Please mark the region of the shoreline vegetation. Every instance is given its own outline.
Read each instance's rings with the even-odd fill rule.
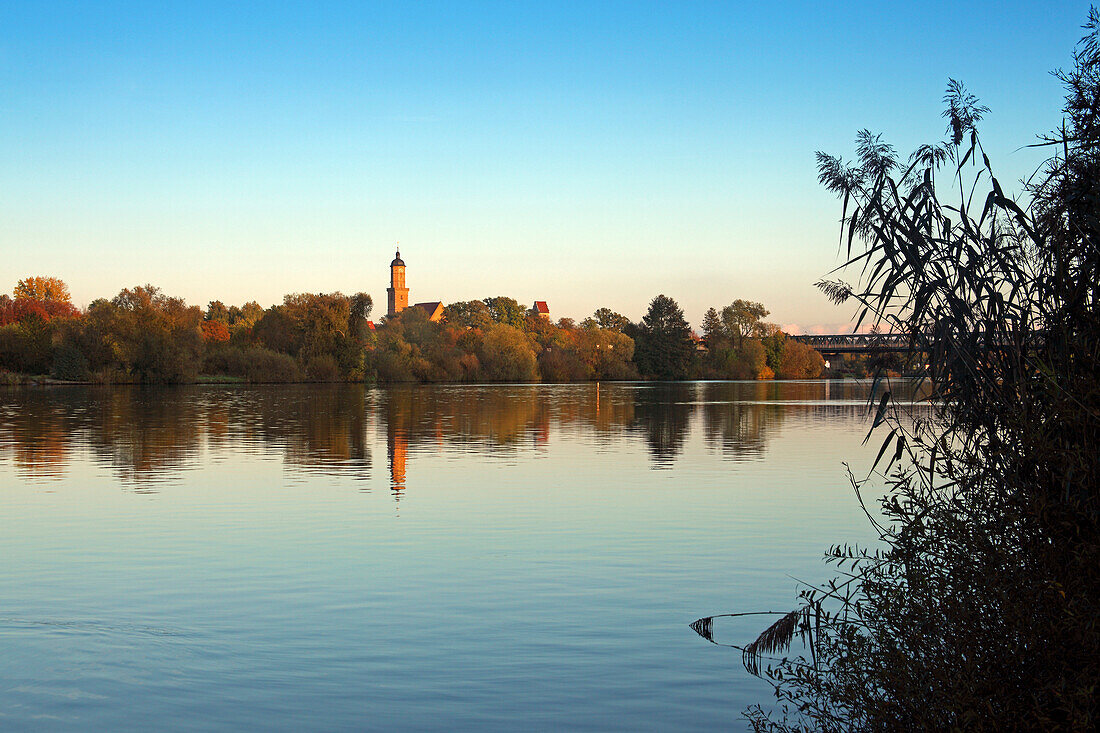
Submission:
[[[29,277],[18,282],[11,296],[0,294],[0,385],[111,384],[436,383],[508,382],[513,383],[557,383],[636,380],[678,381],[704,379],[800,379],[822,377],[826,365],[820,354],[763,320],[769,313],[761,304],[738,300],[723,308],[707,310],[702,337],[693,332],[673,298],[658,294],[639,323],[603,307],[579,324],[569,317],[553,322],[504,296],[449,304],[438,322],[431,321],[420,308],[409,308],[376,324],[369,319],[373,304],[370,294],[293,294],[266,310],[254,302],[232,307],[215,300],[202,310],[149,285],[125,289],[112,299],[97,299],[84,310],[73,307],[66,284],[54,277]],[[864,377],[868,366],[850,359],[843,373]]]
[[[1054,72],[1066,90],[1061,122],[1036,142],[1051,155],[1014,197],[1006,194],[984,149],[978,125],[989,110],[958,81],[950,80],[945,95],[946,139],[919,147],[907,159],[877,133],[858,132],[854,161],[818,152],[819,181],[841,201],[841,245],[857,283],[823,279],[818,286],[838,304],[853,303],[862,320],[910,335],[913,352],[927,354],[927,367],[918,379],[933,386],[930,413],[918,414],[894,394],[896,380],[875,378],[870,406],[875,414],[865,442],[875,433],[882,442],[866,474],[848,472],[849,481],[878,538],[865,546],[839,542],[825,552],[832,576],[817,584],[801,583],[798,604],[741,649],[746,670],[772,683],[776,702],[745,711],[755,731],[1014,730],[1095,731],[1100,715],[1100,452],[1100,149],[1100,12],[1092,7],[1070,69]],[[692,624],[708,640],[712,617]]]

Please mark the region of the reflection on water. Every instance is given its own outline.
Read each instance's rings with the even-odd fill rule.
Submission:
[[[691,433],[693,417],[700,413],[706,444],[730,460],[753,460],[765,455],[769,433],[781,427],[788,412],[859,419],[866,413],[867,384],[855,382],[726,382],[544,386],[414,386],[377,390],[358,385],[286,386],[249,388],[61,388],[0,391],[0,446],[24,481],[47,481],[63,478],[70,459],[89,449],[98,463],[110,466],[126,489],[144,492],[156,491],[159,483],[175,479],[205,460],[217,460],[220,447],[231,446],[279,454],[288,472],[331,474],[365,480],[371,478],[372,458],[369,437],[373,430],[384,434],[391,488],[396,499],[405,491],[410,459],[420,449],[445,444],[490,453],[539,449],[556,431],[583,428],[607,439],[629,433],[642,435],[655,468],[673,467]]]
[[[870,465],[876,446],[864,446],[869,384],[832,382],[416,386],[380,390],[351,385],[251,387],[5,389],[0,397],[0,730],[242,730],[486,730],[729,729],[745,706],[770,699],[768,686],[746,675],[732,650],[700,643],[687,624],[707,613],[788,607],[796,578],[821,577],[820,552],[830,544],[873,537],[846,481],[841,461]],[[759,619],[720,619],[713,638],[734,643],[759,631]]]

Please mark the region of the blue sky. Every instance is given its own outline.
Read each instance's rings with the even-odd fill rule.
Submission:
[[[948,77],[960,79],[992,109],[983,128],[986,147],[1005,182],[1031,173],[1041,154],[1020,147],[1059,123],[1062,91],[1050,70],[1069,65],[1088,2],[812,3],[270,3],[35,3],[0,8],[0,292],[28,274],[51,274],[66,279],[79,305],[146,281],[193,302],[276,303],[289,291],[368,291],[384,306],[388,262],[400,240],[413,300],[457,300],[499,295],[548,300],[554,316],[583,317],[604,304],[637,319],[658,291],[676,298],[696,325],[707,307],[745,298],[763,301],[779,324],[842,324],[850,313],[830,306],[811,284],[836,265],[838,204],[816,184],[815,150],[849,154],[860,127],[882,132],[903,151],[944,136],[941,99]]]

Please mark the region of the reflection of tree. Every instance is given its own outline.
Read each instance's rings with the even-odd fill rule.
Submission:
[[[388,432],[395,431],[405,434],[410,443],[479,440],[495,447],[504,447],[516,444],[531,432],[532,428],[540,419],[540,411],[544,406],[538,398],[538,388],[534,386],[478,387],[424,386],[397,386],[380,392],[381,410]]]
[[[601,387],[594,384],[563,386],[509,385],[475,386],[422,385],[393,387],[379,392],[379,409],[386,436],[393,491],[399,496],[405,489],[407,463],[417,446],[440,445],[444,442],[484,453],[539,448],[548,442],[554,426],[570,424],[588,424],[600,434],[623,429],[634,420],[633,387]]]
[[[4,390],[0,395],[0,445],[10,446],[17,475],[23,478],[53,478],[60,477],[69,453],[68,437],[74,422],[62,401],[56,400],[53,392],[36,390],[18,391]]]
[[[787,408],[784,404],[765,403],[778,385],[767,382],[720,382],[703,385],[703,427],[707,445],[719,447],[723,455],[731,458],[756,457],[764,452],[768,431],[778,427],[782,422]]]
[[[177,387],[66,388],[0,391],[0,454],[11,459],[20,476],[43,478],[59,477],[73,456],[88,451],[132,487],[144,490],[203,462],[217,461],[233,451],[278,452],[288,470],[367,479],[371,474],[370,441],[384,436],[393,490],[403,492],[411,458],[446,445],[448,449],[489,454],[541,449],[560,433],[589,432],[590,445],[610,444],[628,431],[643,437],[656,464],[668,464],[683,451],[695,405],[699,404],[706,442],[729,457],[760,457],[768,439],[784,421],[807,419],[823,422],[866,418],[869,383],[755,382],[751,383],[451,386],[447,385],[399,386],[379,391],[356,385],[306,385],[241,388]]]
[[[367,442],[369,433],[367,425],[372,408],[370,394],[362,385],[341,385],[327,384],[268,387],[241,392],[249,399],[242,417],[242,423],[253,425],[266,444],[282,445],[285,463],[304,472],[347,475],[363,480],[370,478],[371,456]]]
[[[689,423],[696,398],[695,384],[675,383],[663,383],[637,388],[634,408],[635,426],[644,431],[651,456],[658,465],[669,466],[675,457],[681,452],[689,430]]]
[[[145,490],[151,480],[158,480],[170,471],[183,469],[199,453],[204,405],[191,398],[190,391],[163,387],[115,388],[90,391],[83,406],[87,419],[82,426],[83,435],[100,461],[115,467],[124,482],[140,485]]]
[[[636,390],[634,386],[595,383],[581,386],[563,386],[545,387],[543,393],[548,405],[551,420],[559,424],[582,423],[594,428],[601,436],[625,432],[634,422]]]
[[[367,444],[368,405],[363,386],[313,386],[222,390],[202,388],[87,388],[7,391],[0,405],[0,436],[11,448],[17,468],[36,478],[60,474],[72,450],[87,445],[98,461],[111,466],[125,483],[149,491],[150,485],[196,465],[205,444],[225,451],[259,444],[262,449],[279,448],[287,465],[301,471],[349,474],[357,478],[369,478],[370,454]]]

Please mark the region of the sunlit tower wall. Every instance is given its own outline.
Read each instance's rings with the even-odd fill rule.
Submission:
[[[392,317],[408,307],[409,299],[408,295],[409,291],[405,284],[405,265],[398,250],[395,257],[390,266],[391,271],[390,286],[387,290],[388,300],[387,316]]]

